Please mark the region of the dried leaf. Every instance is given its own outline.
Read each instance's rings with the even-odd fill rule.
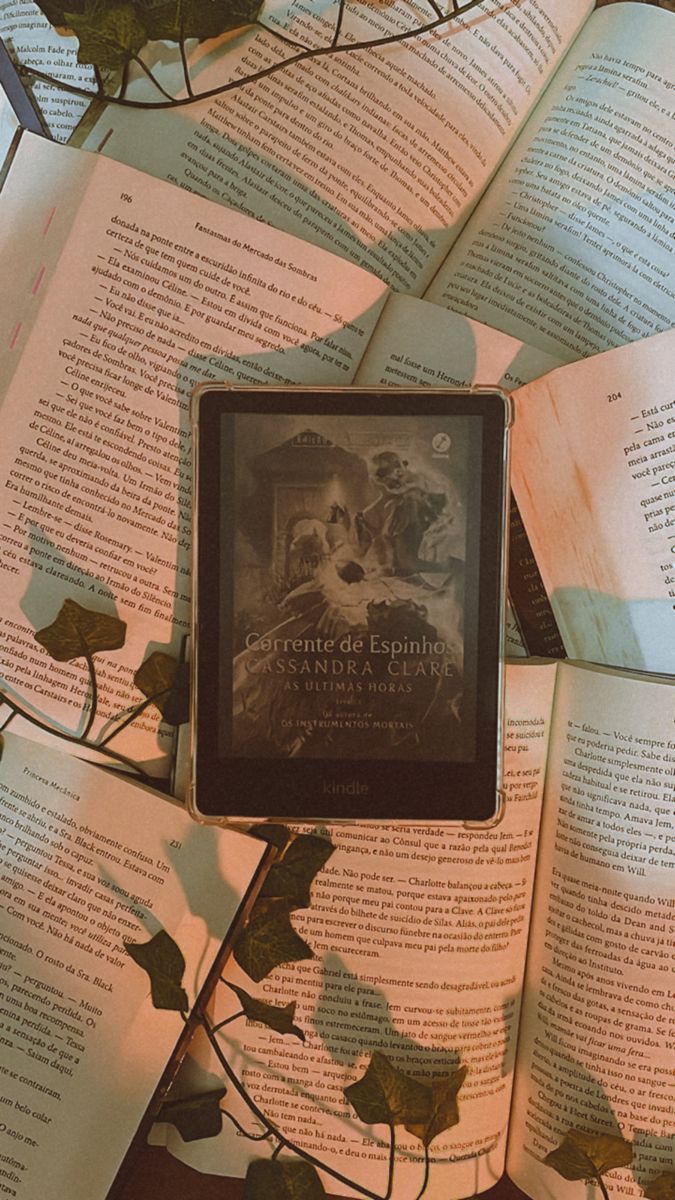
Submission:
[[[165,722],[171,725],[181,725],[189,720],[189,672],[188,665],[161,651],[155,651],[143,662],[134,675],[134,683],[139,689],[159,710]]]
[[[570,1130],[559,1147],[545,1156],[544,1163],[552,1167],[564,1178],[570,1180],[592,1179],[615,1168],[629,1165],[632,1161],[633,1153],[631,1144],[620,1136],[604,1134],[596,1134],[579,1130]]]
[[[83,656],[121,648],[124,644],[127,625],[116,617],[98,611],[87,609],[71,599],[66,599],[52,624],[35,633],[35,638],[56,662],[71,661]]]
[[[252,827],[249,832],[253,836],[265,841],[282,851],[292,837],[291,832],[287,826],[272,822],[263,822]]]
[[[156,1121],[174,1124],[185,1142],[216,1136],[222,1131],[222,1113],[220,1109],[220,1102],[228,1089],[222,1088],[182,1099],[167,1101],[162,1104],[156,1117]]]
[[[83,12],[67,10],[64,14],[66,24],[79,38],[78,63],[95,65],[101,69],[115,70],[124,66],[130,59],[138,54],[148,40],[147,32],[137,15],[134,5],[128,0],[86,0]]]
[[[649,1200],[675,1200],[675,1171],[667,1171],[654,1178],[643,1189],[645,1197]]]
[[[281,1160],[257,1159],[249,1164],[244,1186],[243,1200],[324,1200],[326,1194],[315,1167],[308,1162],[301,1160],[279,1161]]]
[[[52,0],[36,0],[38,6],[48,20],[55,28],[60,29],[68,26],[65,15],[65,10],[62,4],[57,3]],[[84,0],[68,0],[67,6],[69,12],[82,12],[84,8]]]
[[[246,1018],[252,1021],[258,1022],[273,1030],[282,1034],[290,1034],[296,1036],[304,1043],[306,1034],[293,1022],[297,1003],[293,1001],[284,1006],[275,1006],[250,996],[247,992],[233,984],[227,984],[237,996],[241,1003]]]
[[[457,1094],[463,1083],[467,1072],[467,1067],[459,1067],[445,1078],[431,1082],[431,1104],[429,1117],[425,1124],[406,1124],[407,1131],[419,1138],[425,1146],[429,1146],[436,1136],[457,1124],[459,1120],[459,1110],[457,1100]]]
[[[314,953],[293,928],[290,919],[291,905],[284,899],[259,900],[254,906],[249,919],[234,946],[233,952],[235,959],[254,982],[260,982],[276,967],[283,964],[313,958]]]
[[[363,1122],[370,1125],[383,1123],[389,1125],[422,1126],[426,1128],[431,1118],[432,1092],[429,1086],[409,1076],[393,1065],[383,1053],[377,1051],[372,1054],[368,1067],[360,1080],[344,1089],[345,1096]]]
[[[308,834],[295,837],[287,847],[281,859],[272,865],[261,890],[261,896],[285,898],[293,908],[307,907],[310,903],[310,889],[316,875],[334,851],[334,847],[329,840],[315,835]]]
[[[148,38],[173,41],[194,37],[202,41],[249,24],[254,21],[262,6],[262,0],[135,0],[139,16],[147,30]]]
[[[131,958],[148,973],[150,980],[152,1001],[155,1008],[186,1012],[189,1006],[187,995],[181,985],[186,963],[181,951],[171,936],[165,930],[161,930],[148,942],[143,944],[124,942],[124,948]]]

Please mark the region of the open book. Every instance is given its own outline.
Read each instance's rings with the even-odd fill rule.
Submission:
[[[298,0],[291,5],[271,2],[259,15],[296,46],[257,26],[233,40],[187,42],[194,94],[209,97],[170,109],[93,105],[84,144],[301,237],[366,267],[398,291],[426,298],[505,332],[567,361],[660,331],[675,324],[675,297],[669,277],[675,252],[669,234],[673,213],[673,14],[640,4],[612,4],[592,13],[590,0],[525,0],[504,4],[491,0],[425,35],[355,53],[348,48],[360,42],[399,34],[429,20],[428,8],[358,4],[323,8]],[[77,74],[75,38],[49,34],[35,4],[5,0],[0,5],[0,33],[24,17],[19,58],[49,59],[44,44],[57,41],[61,51],[53,72],[70,56],[69,75]],[[132,63],[124,103],[166,104],[166,95],[187,97],[178,47],[156,42],[148,60],[163,94]],[[329,45],[338,19],[343,50],[293,63],[298,44]],[[263,70],[270,73],[233,91],[218,92],[224,85]],[[408,373],[403,361],[389,382],[402,382]],[[26,30],[26,10],[33,12],[33,31]]]
[[[311,907],[293,920],[316,958],[273,970],[256,989],[230,958],[225,979],[274,1005],[298,1000],[294,1020],[306,1039],[283,1036],[234,1016],[241,1007],[235,994],[220,988],[214,1023],[233,1018],[217,1035],[228,1060],[259,1112],[255,1117],[243,1100],[234,1104],[234,1116],[249,1133],[262,1134],[267,1120],[291,1142],[343,1177],[322,1175],[328,1193],[351,1194],[345,1176],[376,1196],[385,1196],[389,1160],[387,1127],[361,1121],[342,1090],[361,1079],[375,1050],[409,1075],[428,1082],[467,1067],[458,1095],[459,1121],[430,1142],[429,1200],[455,1200],[488,1189],[505,1171],[530,1196],[575,1200],[584,1184],[562,1180],[543,1160],[571,1128],[623,1137],[632,1144],[633,1163],[604,1177],[611,1196],[641,1197],[643,1185],[672,1165],[671,1093],[674,870],[672,810],[675,757],[675,682],[580,664],[532,662],[508,665],[505,774],[508,796],[502,820],[491,828],[349,825],[329,829],[337,849],[314,883]],[[251,1158],[270,1156],[276,1140],[249,1142],[227,1123],[220,1137],[185,1145],[169,1126],[158,1127],[172,1152],[207,1173],[244,1174]],[[399,1200],[418,1195],[425,1175],[421,1140],[397,1125],[393,1195]],[[205,1042],[194,1041],[190,1071],[200,1087],[222,1072]]]
[[[107,738],[142,697],[133,676],[152,652],[175,654],[189,624],[191,487],[188,402],[195,384],[226,377],[238,382],[327,384],[406,381],[413,373],[431,383],[528,380],[560,362],[513,339],[414,298],[395,296],[374,275],[307,243],[102,157],[23,134],[0,195],[0,271],[12,284],[0,296],[1,388],[4,395],[0,471],[4,516],[0,569],[3,597],[0,636],[5,684],[28,719],[13,728],[41,735],[33,720],[77,734],[86,728],[91,714],[90,676],[83,656],[71,661],[68,647],[53,662],[34,634],[51,627],[65,600],[126,623],[124,645],[96,655],[97,709],[87,740]],[[147,707],[110,746],[160,771],[173,735]],[[419,349],[403,356],[405,328]]]
[[[13,82],[19,83],[20,64],[28,64],[38,71],[47,75],[54,73],[71,85],[87,87],[93,82],[91,69],[80,65],[77,60],[77,48],[74,42],[59,35],[33,0],[0,0],[0,34],[7,57],[15,68]],[[89,107],[88,100],[36,78],[22,80],[27,99],[35,116],[28,127],[35,128],[36,124],[45,129],[54,138],[65,141],[70,137]],[[0,81],[5,82],[5,56],[0,50]]]
[[[0,1191],[23,1200],[60,1200],[64,1195],[103,1200],[180,1038],[191,1008],[216,962],[222,967],[221,946],[242,907],[264,851],[262,843],[239,833],[196,825],[176,803],[74,758],[6,734],[0,766],[0,822],[3,848],[0,875],[0,1074],[3,1106],[0,1127]]]
[[[590,0],[489,0],[457,21],[410,41],[357,53],[344,52],[297,63],[234,91],[168,111],[106,107],[85,144],[245,212],[367,267],[398,291],[425,298],[494,327],[568,361],[658,332],[675,324],[672,170],[675,152],[671,94],[675,82],[673,14],[641,4],[613,4],[592,12]],[[293,56],[293,50],[262,30],[211,52],[207,42],[196,53],[193,90],[198,94]],[[349,42],[400,32],[420,16],[414,6],[354,4],[342,14],[341,36]],[[291,6],[286,32],[298,40],[329,42],[336,12],[299,1]],[[175,94],[180,61],[163,69],[159,52],[156,75]],[[163,100],[144,77],[130,87],[128,98]]]
[[[512,487],[569,654],[630,668],[675,673],[675,399],[671,388],[675,361],[675,331],[670,331],[561,368],[514,393],[515,420],[512,441]]]

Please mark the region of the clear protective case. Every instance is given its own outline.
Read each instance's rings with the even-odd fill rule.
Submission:
[[[510,396],[499,389],[251,388],[205,385],[194,394],[191,413],[194,451],[192,697],[190,810],[197,820],[245,822],[273,817],[294,821],[401,820],[407,823],[498,821],[502,805],[503,637],[506,587],[509,431],[513,412]]]

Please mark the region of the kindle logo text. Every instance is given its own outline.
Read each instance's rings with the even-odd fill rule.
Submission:
[[[334,796],[363,796],[368,794],[370,790],[369,785],[356,780],[352,780],[346,783],[342,783],[330,780],[332,781],[323,781],[323,795]]]

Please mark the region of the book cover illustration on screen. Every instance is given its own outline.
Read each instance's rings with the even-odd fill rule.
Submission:
[[[479,527],[480,435],[476,418],[442,415],[390,416],[386,421],[366,416],[238,413],[223,437],[231,441],[234,475],[233,520],[232,622],[223,624],[222,683],[231,693],[231,704],[222,704],[221,746],[243,756],[462,760],[473,753],[476,631],[470,598],[477,584]],[[223,555],[223,571],[229,571],[229,556]]]

